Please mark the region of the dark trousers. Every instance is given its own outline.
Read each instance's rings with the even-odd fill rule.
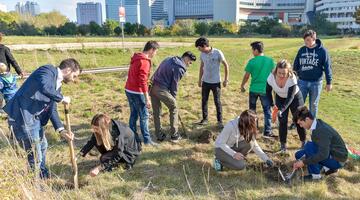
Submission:
[[[330,153],[328,158],[315,164],[310,164],[307,166],[309,174],[320,174],[320,172],[323,167],[324,166],[330,169],[331,169],[335,170],[340,168],[343,167],[344,163],[341,163],[333,158]],[[307,158],[314,156],[318,151],[318,146],[313,142],[308,142],[304,145],[304,149],[300,150],[295,153],[295,158],[298,160],[302,158],[305,154],[306,159]]]
[[[218,122],[222,122],[222,114],[221,95],[221,83],[209,83],[203,82],[202,85],[202,107],[203,119],[208,119],[208,103],[209,95],[210,91],[212,91],[216,108],[217,116],[217,120]]]
[[[110,150],[112,151],[108,151],[102,154],[101,153],[100,159],[100,163],[106,166],[107,165],[109,164],[113,166],[111,168],[107,167],[105,168],[109,171],[111,171],[113,167],[114,168],[118,167],[121,163],[127,163],[124,159],[120,157],[119,159],[118,155],[118,151],[116,150]],[[113,159],[116,158],[118,159]]]
[[[264,134],[266,135],[271,133],[271,108],[270,101],[266,95],[267,94],[262,94],[250,92],[249,95],[249,109],[254,110],[252,111],[256,112],[256,107],[257,99],[260,98],[260,99],[264,114]]]
[[[299,91],[294,97],[293,101],[292,102],[288,108],[282,113],[282,117],[279,117],[279,130],[280,142],[284,144],[286,143],[287,139],[288,127],[287,129],[288,120],[289,108],[291,112],[293,116],[294,116],[299,106],[303,106],[304,104],[303,98],[301,92]],[[306,133],[305,129],[300,127],[297,123],[295,123],[296,125],[298,134],[301,141],[305,141],[306,137]],[[279,109],[283,107],[285,103],[286,99],[287,98],[282,98],[277,95],[276,94],[275,101],[276,105]]]

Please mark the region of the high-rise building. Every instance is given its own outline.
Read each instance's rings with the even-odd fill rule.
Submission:
[[[360,0],[319,0],[315,3],[316,9],[316,11],[324,14],[327,16],[327,20],[331,22],[337,23],[337,28],[345,31],[349,31],[354,30],[359,31],[360,29],[360,25],[355,22],[355,18],[353,17],[356,11],[356,10],[360,8]]]
[[[110,19],[114,20],[119,21],[119,8],[121,5],[125,5],[123,3],[124,0],[107,0],[105,1],[106,19]]]
[[[85,2],[87,3],[77,3],[76,14],[77,12],[77,23],[80,24],[88,24],[93,21],[94,22],[100,25],[101,25],[103,21],[102,18],[102,8],[101,3]]]
[[[173,7],[174,13],[173,13],[175,20],[182,19],[213,19],[213,9],[214,5],[213,4],[214,0],[170,0],[174,2]],[[169,10],[171,9],[170,7]]]
[[[21,15],[30,15],[34,16],[40,14],[40,7],[37,2],[26,1],[26,3],[18,2],[15,6],[15,11],[19,13]]]
[[[0,4],[0,11],[3,12],[7,12],[7,6],[3,4]]]
[[[150,6],[151,12],[151,14],[152,24],[156,24],[158,23],[166,25],[169,25],[169,19],[168,0],[151,0]]]
[[[141,19],[140,6],[140,0],[125,0],[125,6],[124,4],[125,10],[125,14],[126,22],[135,23],[136,23],[140,24],[141,22],[140,17]]]
[[[239,21],[251,20],[252,21],[257,21],[265,17],[272,18],[279,18],[282,22],[290,24],[304,24],[309,23],[314,12],[314,0],[286,0],[288,1],[280,0],[214,0],[214,21],[222,20],[229,21],[235,23],[239,23]]]

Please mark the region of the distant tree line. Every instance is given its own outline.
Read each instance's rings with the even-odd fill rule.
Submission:
[[[157,25],[150,29],[141,24],[124,23],[124,33],[128,36],[189,36],[208,35],[212,36],[235,35],[268,35],[274,37],[284,37],[299,36],[307,29],[315,29],[319,34],[326,35],[336,35],[340,33],[335,24],[327,21],[326,16],[321,14],[316,14],[315,18],[312,25],[291,26],[286,24],[280,23],[278,19],[274,18],[264,18],[257,22],[247,21],[239,25],[223,21],[217,22],[186,20],[178,20],[172,25],[168,27]],[[94,22],[84,25],[79,25],[69,21],[65,16],[54,10],[53,12],[45,13],[35,16],[20,16],[14,12],[5,13],[0,11],[0,31],[8,35],[54,35],[71,36],[75,35],[88,36],[120,36],[122,31],[118,21],[112,20],[108,20],[100,25]],[[354,18],[360,19],[357,14]]]

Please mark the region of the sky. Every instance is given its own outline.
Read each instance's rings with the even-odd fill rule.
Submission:
[[[70,19],[70,21],[76,21],[76,4],[79,2],[100,2],[102,5],[103,10],[102,12],[103,16],[103,20],[105,20],[105,0],[29,0],[35,2],[39,4],[41,13],[42,12],[51,12],[49,11],[55,10],[59,11]],[[7,6],[7,10],[9,11],[13,11],[15,10],[15,6],[17,2],[26,2],[26,0],[0,0],[0,4],[3,4]]]

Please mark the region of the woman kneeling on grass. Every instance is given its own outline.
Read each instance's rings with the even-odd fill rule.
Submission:
[[[90,175],[93,177],[97,175],[101,171],[110,171],[121,163],[125,163],[125,169],[131,169],[134,164],[136,159],[140,153],[138,147],[133,131],[129,127],[123,123],[109,118],[106,114],[98,114],[93,117],[91,123],[93,134],[90,139],[87,143],[80,151],[81,156],[85,157],[88,152],[95,146],[101,154],[100,161],[101,164],[90,171]]]
[[[246,155],[252,150],[265,162],[267,166],[272,167],[273,163],[270,159],[262,150],[258,144],[256,140],[257,128],[257,117],[255,113],[251,110],[245,110],[240,116],[227,123],[223,130],[217,138],[215,142],[215,154],[214,167],[216,171],[221,171],[224,166],[231,169],[240,170],[244,169],[246,165]]]

